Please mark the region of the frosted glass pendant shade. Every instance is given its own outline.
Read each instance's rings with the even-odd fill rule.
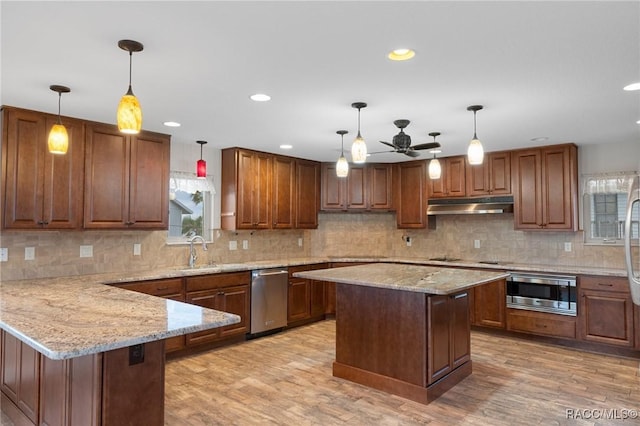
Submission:
[[[469,144],[467,153],[469,164],[474,165],[479,165],[483,163],[484,152],[483,147],[480,141],[476,138],[473,138]]]
[[[337,177],[346,177],[348,176],[349,168],[348,162],[344,156],[345,155],[341,155],[336,163],[336,173]]]
[[[117,122],[119,131],[128,134],[138,134],[142,127],[142,113],[140,105],[137,99],[130,89],[121,99],[117,111]]]
[[[54,124],[52,127],[48,137],[48,149],[50,153],[55,154],[66,154],[68,148],[69,140],[67,131],[64,125],[60,124]]]
[[[351,148],[352,161],[357,164],[365,163],[367,155],[367,148],[366,144],[364,140],[359,133],[357,137],[354,141]]]
[[[441,166],[439,160],[436,158],[434,158],[430,161],[428,169],[429,178],[432,179],[440,179],[441,175]]]

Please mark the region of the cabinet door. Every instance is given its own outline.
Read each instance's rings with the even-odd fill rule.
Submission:
[[[216,309],[238,315],[242,318],[239,323],[220,327],[220,337],[222,338],[249,332],[250,298],[249,285],[244,285],[235,287],[228,287],[220,289],[222,298],[220,298]]]
[[[447,375],[452,369],[451,357],[452,353],[451,330],[452,325],[449,296],[428,296],[428,326],[429,330],[427,336],[429,336],[427,361],[428,369],[427,383],[430,384]]]
[[[456,157],[448,157],[446,160],[446,167],[447,197],[464,197],[466,194],[466,187],[465,172],[466,156],[458,156]]]
[[[295,209],[296,205],[294,201],[295,187],[295,159],[289,157],[275,156],[273,160],[273,187],[272,198],[273,202],[272,219],[272,229],[290,229],[294,227],[295,213]]]
[[[310,318],[311,317],[310,306],[310,284],[308,279],[293,278],[289,280],[288,293],[288,322],[293,322]]]
[[[255,153],[255,163],[256,179],[255,190],[253,196],[253,229],[267,229],[271,228],[271,195],[272,181],[271,177],[272,171],[272,155],[261,153]]]
[[[347,177],[346,204],[348,210],[365,210],[369,208],[368,201],[368,170],[366,165],[352,165],[349,170],[349,173]]]
[[[325,292],[325,314],[336,315],[336,282],[324,282]]]
[[[474,318],[474,324],[477,325],[499,328],[506,328],[506,281],[503,279],[474,287],[474,305],[475,309]]]
[[[241,150],[237,150],[237,216],[236,225],[238,229],[269,229],[271,225],[271,202],[270,198],[271,186],[272,160],[270,155],[263,153]]]
[[[541,177],[542,160],[540,151],[538,149],[517,151],[512,154],[512,169],[514,174],[513,178],[514,210],[515,229],[539,229],[542,225],[542,200]]]
[[[310,317],[318,317],[324,315],[325,311],[325,292],[324,281],[310,280]]]
[[[393,209],[392,182],[392,164],[369,164],[369,190],[369,205],[372,210],[389,210]]]
[[[316,229],[318,226],[318,212],[320,209],[320,164],[316,162],[303,160],[296,160],[296,207],[295,211],[296,217],[296,229]]]
[[[2,333],[2,370],[1,385],[2,391],[9,399],[13,401],[16,405],[34,424],[38,424],[39,407],[40,365],[40,354],[35,350],[11,335],[3,331]]]
[[[452,366],[454,369],[470,360],[470,317],[469,313],[470,307],[470,300],[469,293],[465,291],[454,295],[450,296],[451,309],[452,317],[451,321],[452,327],[451,331],[452,351]]]
[[[542,213],[543,225],[544,229],[561,230],[577,230],[576,224],[577,220],[575,207],[577,203],[576,195],[577,187],[577,171],[575,157],[575,147],[566,145],[545,148],[541,151],[542,159],[542,185],[543,209]]]
[[[337,177],[336,172],[335,164],[331,163],[323,163],[322,165],[321,180],[321,210],[327,211],[338,210],[346,210],[346,178]]]
[[[630,295],[626,293],[580,289],[579,308],[581,320],[581,333],[583,340],[629,347],[633,347],[634,343],[633,328],[633,305]]]
[[[219,300],[224,296],[220,289],[209,290],[194,292],[188,292],[186,295],[186,303],[202,306],[211,309],[217,309],[220,303]],[[187,346],[200,344],[217,340],[220,335],[220,327],[207,330],[186,334],[186,344]]]
[[[394,175],[393,179],[397,226],[399,228],[425,228],[427,223],[426,210],[426,176],[425,161],[420,160],[396,164],[394,168]]]
[[[511,161],[509,152],[495,152],[485,155],[485,161],[480,165],[472,165],[466,162],[465,178],[466,180],[466,196],[507,195],[511,194]]]
[[[168,200],[170,141],[169,137],[143,132],[138,135],[131,137],[130,156],[129,209],[128,222],[132,228],[168,229],[168,213],[169,209]]]

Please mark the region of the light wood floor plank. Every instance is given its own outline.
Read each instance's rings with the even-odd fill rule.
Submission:
[[[623,421],[617,420],[567,419],[566,410],[602,409],[613,410],[640,410],[640,377],[638,360],[595,354],[481,332],[472,332],[473,374],[431,404],[424,405],[333,377],[332,364],[335,357],[335,321],[329,320],[263,338],[168,362],[166,369],[166,426],[255,425],[461,425],[579,425],[640,424],[640,419]]]

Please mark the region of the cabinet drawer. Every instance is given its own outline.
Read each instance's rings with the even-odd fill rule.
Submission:
[[[251,281],[251,273],[248,271],[245,272],[216,274],[191,277],[186,277],[186,292],[214,289],[222,287],[241,285],[248,285]]]
[[[182,278],[177,278],[173,279],[168,279],[148,281],[138,282],[121,285],[120,288],[157,296],[173,296],[177,294],[182,294],[183,288]]]
[[[327,263],[322,263],[320,264],[304,265],[292,266],[288,267],[289,277],[289,279],[296,278],[292,276],[294,273],[304,271],[308,271],[321,269],[325,269],[329,267]]]
[[[508,309],[507,318],[507,330],[543,335],[570,338],[576,338],[576,321],[575,317],[544,313],[513,309]]]
[[[621,292],[629,293],[629,285],[627,279],[623,277],[592,276],[579,276],[579,285],[581,289]]]

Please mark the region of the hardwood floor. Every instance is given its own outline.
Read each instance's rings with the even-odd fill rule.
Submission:
[[[473,374],[432,403],[424,405],[333,377],[331,373],[335,350],[335,321],[328,320],[267,337],[168,362],[166,369],[165,425],[174,426],[247,425],[262,424],[285,425],[544,425],[579,425],[640,424],[640,417],[623,421],[619,418],[640,412],[640,377],[639,360],[595,354],[473,331],[472,346]],[[618,420],[594,419],[595,416],[616,416]]]

